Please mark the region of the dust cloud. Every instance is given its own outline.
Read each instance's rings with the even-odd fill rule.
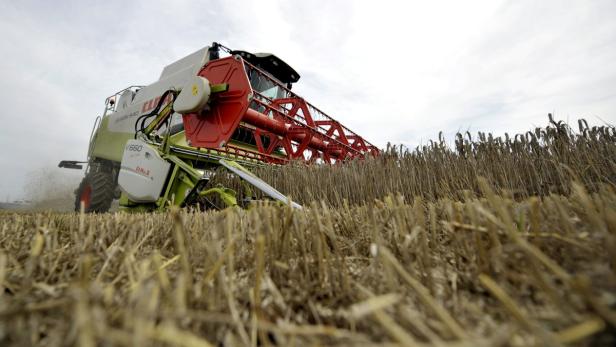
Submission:
[[[71,170],[48,167],[43,167],[28,173],[25,187],[24,188],[24,195],[30,203],[26,208],[30,210],[40,211],[45,210],[60,212],[69,212],[74,210],[75,190],[78,186],[83,176],[83,170]]]

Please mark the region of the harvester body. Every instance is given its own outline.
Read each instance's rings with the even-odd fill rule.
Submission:
[[[243,51],[232,51],[215,43],[196,52],[164,68],[158,81],[150,85],[129,87],[106,99],[104,116],[97,121],[91,137],[85,179],[77,190],[76,209],[85,208],[87,212],[105,212],[114,198],[120,198],[120,207],[135,210],[162,210],[172,205],[185,206],[212,202],[206,197],[214,195],[226,206],[240,204],[236,192],[228,188],[209,185],[210,178],[219,168],[224,167],[267,196],[285,202],[285,196],[252,174],[244,166],[272,164],[276,165],[298,160],[310,163],[331,163],[378,154],[377,148],[291,91],[291,87],[301,76],[283,61],[271,54],[253,54]],[[80,162],[62,161],[60,167],[78,168]],[[221,49],[230,55],[221,58]],[[210,207],[222,207],[212,203]]]
[[[169,89],[182,87],[187,80],[196,75],[201,68],[208,62],[210,46],[201,49],[165,67],[160,76],[159,80],[147,86],[131,86],[107,98],[104,113],[102,120],[91,141],[90,157],[117,162],[121,161],[126,143],[129,139],[133,139],[135,134],[135,122],[139,117],[152,111],[158,103],[162,94]]]

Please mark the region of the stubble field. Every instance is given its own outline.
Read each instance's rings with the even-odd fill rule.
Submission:
[[[153,345],[186,346],[396,345],[413,346],[507,346],[612,345],[616,340],[616,130],[609,126],[590,127],[582,120],[575,131],[563,123],[551,121],[549,125],[518,136],[497,138],[484,134],[460,134],[450,146],[441,139],[411,151],[390,147],[381,157],[337,166],[312,166],[292,165],[282,168],[260,168],[256,174],[304,205],[303,211],[264,202],[246,210],[234,209],[205,212],[175,210],[161,214],[116,213],[96,215],[49,212],[0,212],[0,345],[148,346]]]

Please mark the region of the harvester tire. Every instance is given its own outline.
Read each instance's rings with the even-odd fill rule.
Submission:
[[[89,172],[83,179],[75,193],[76,193],[75,206],[75,211],[81,211],[81,203],[83,200],[85,213],[103,213],[108,211],[114,198],[115,185],[113,179],[109,173],[101,172]]]

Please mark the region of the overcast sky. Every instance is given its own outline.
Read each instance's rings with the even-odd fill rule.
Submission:
[[[442,129],[450,140],[456,131],[517,132],[546,124],[549,111],[569,122],[583,116],[592,123],[616,122],[616,1],[563,0],[521,1],[269,1],[40,1],[0,1],[0,106],[0,200],[21,198],[27,174],[45,167],[53,168],[60,159],[84,160],[93,120],[103,112],[104,98],[129,85],[155,82],[164,66],[216,40],[231,48],[257,52],[274,52],[303,75],[293,90],[379,147],[389,142],[413,146],[437,137]]]

